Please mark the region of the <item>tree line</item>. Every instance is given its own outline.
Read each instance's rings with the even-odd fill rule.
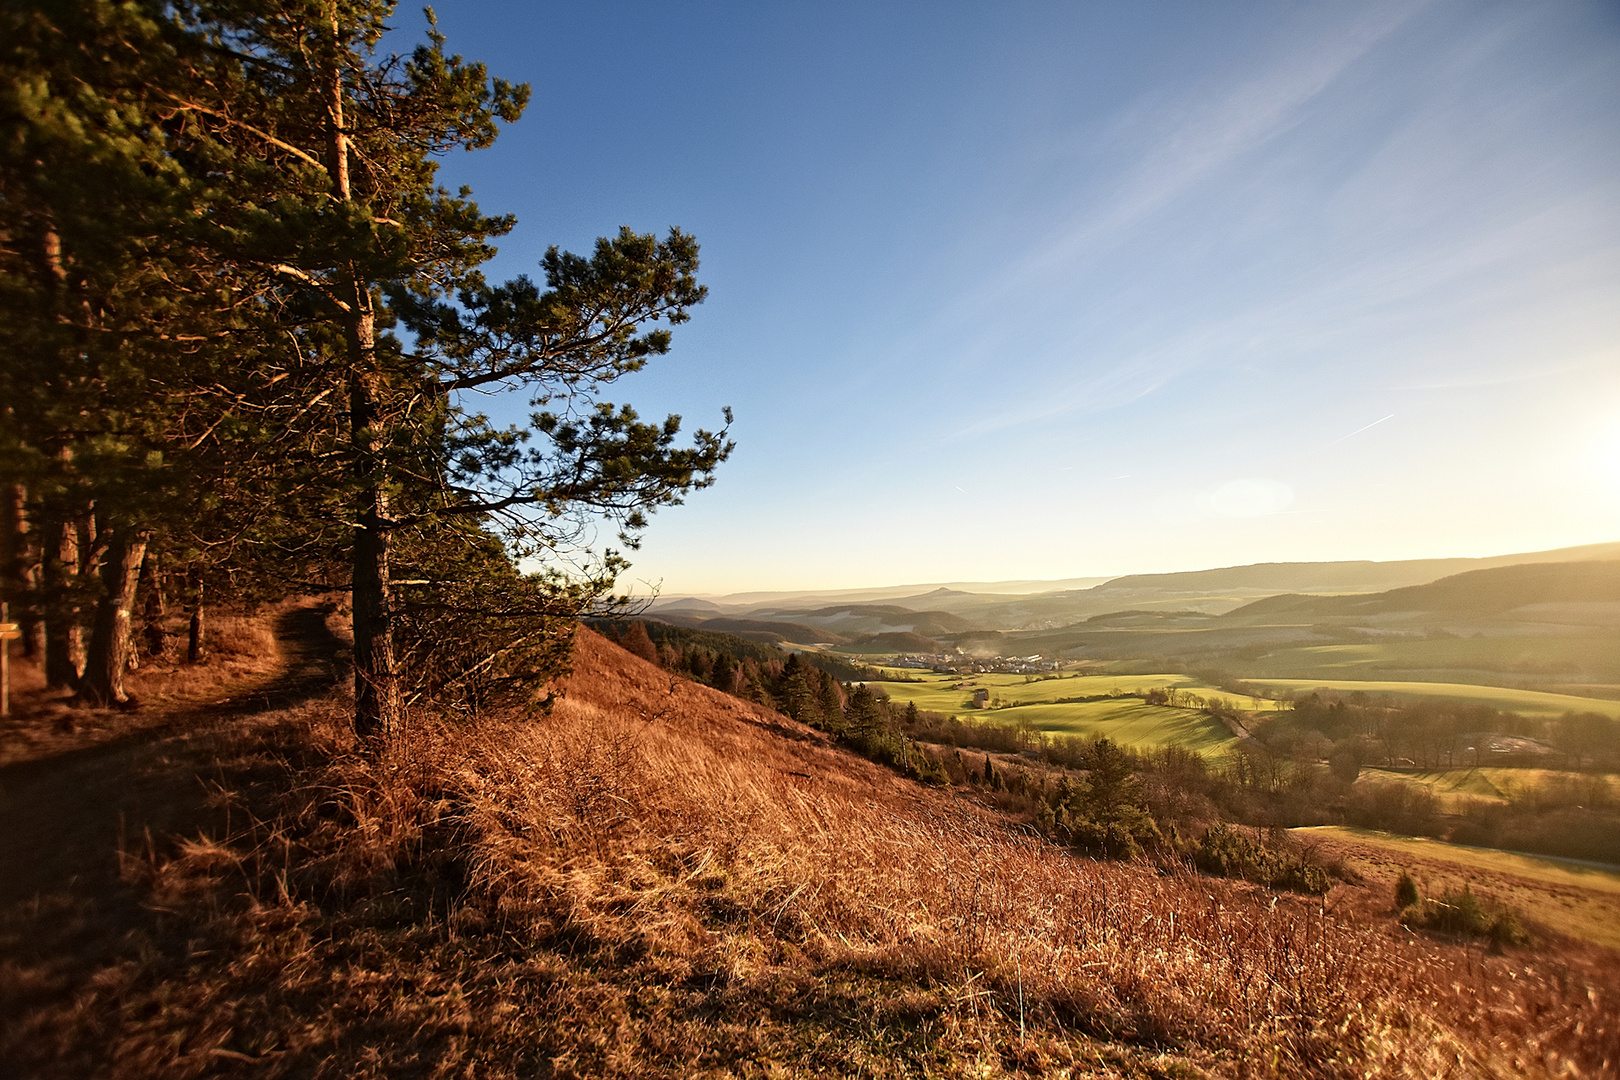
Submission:
[[[1620,768],[1620,721],[1596,712],[1569,712],[1557,717],[1533,717],[1477,705],[1440,701],[1419,701],[1405,704],[1373,703],[1358,692],[1343,696],[1314,692],[1295,699],[1251,728],[1256,738],[1276,753],[1301,760],[1327,760],[1351,778],[1365,765],[1410,766],[1428,770],[1501,764],[1556,766],[1579,770],[1613,771]],[[1491,736],[1511,736],[1546,744],[1526,751],[1493,752]]]
[[[423,41],[405,55],[383,50],[395,7],[385,0],[90,0],[73,4],[20,0],[0,12],[0,115],[0,586],[49,682],[98,705],[126,702],[123,674],[141,647],[162,649],[166,612],[178,605],[191,616],[193,659],[201,656],[205,604],[337,589],[352,597],[355,731],[369,741],[398,730],[411,703],[426,697],[474,708],[559,666],[571,617],[605,604],[650,511],[707,485],[732,448],[724,427],[682,437],[679,416],[651,422],[605,396],[612,384],[670,350],[671,332],[704,299],[695,240],[675,228],[662,237],[622,229],[584,256],[550,248],[535,279],[487,280],[480,269],[515,223],[435,179],[444,154],[485,148],[524,112],[530,92],[451,52],[428,12]],[[480,394],[522,393],[531,408],[527,425],[500,427],[473,406]]]

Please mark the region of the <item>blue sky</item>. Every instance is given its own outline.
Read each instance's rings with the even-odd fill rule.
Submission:
[[[623,224],[646,233],[677,225],[699,238],[710,298],[678,332],[672,354],[617,388],[616,399],[712,428],[731,404],[738,448],[713,487],[656,516],[630,576],[674,594],[1122,574],[1266,561],[1483,555],[1620,539],[1620,6],[1613,3],[802,3],[455,3],[435,5],[452,48],[534,88],[529,113],[491,149],[446,160],[444,179],[471,184],[485,209],[519,215],[491,273],[529,273],[549,243],[580,251]]]

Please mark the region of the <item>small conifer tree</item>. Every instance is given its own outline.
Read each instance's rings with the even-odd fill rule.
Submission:
[[[1418,904],[1420,900],[1420,894],[1416,883],[1408,872],[1403,871],[1395,886],[1394,898],[1397,910],[1403,910]]]
[[[730,655],[724,652],[720,652],[715,655],[710,681],[715,688],[727,693],[732,693],[736,688],[737,667]]]

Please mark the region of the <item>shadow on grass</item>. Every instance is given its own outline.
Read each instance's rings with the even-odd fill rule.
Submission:
[[[297,707],[330,692],[343,673],[343,643],[327,630],[324,610],[305,606],[280,613],[274,628],[282,661],[278,672],[221,701],[153,703],[126,729],[106,739],[0,767],[0,1019],[0,1075],[24,1075],[8,1067],[7,1058],[27,1054],[29,1018],[66,1008],[97,973],[138,960],[144,950],[184,948],[166,938],[175,931],[160,911],[149,910],[124,871],[129,858],[150,858],[184,838],[227,827],[229,811],[218,798],[219,750],[238,721]]]

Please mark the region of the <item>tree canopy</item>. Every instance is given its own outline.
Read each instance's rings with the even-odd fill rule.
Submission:
[[[134,593],[147,551],[165,551],[167,572],[263,593],[335,583],[353,592],[357,732],[386,736],[420,693],[469,692],[474,700],[556,656],[545,627],[603,601],[652,511],[708,484],[733,447],[723,427],[682,436],[679,416],[651,422],[605,396],[612,383],[670,350],[671,332],[703,298],[695,239],[675,228],[662,238],[622,228],[586,256],[550,249],[535,279],[490,283],[479,270],[514,223],[436,182],[438,158],[454,150],[482,150],[522,114],[530,92],[449,51],[428,11],[425,40],[406,56],[380,52],[395,6],[383,0],[224,0],[58,3],[24,0],[2,15],[5,131],[0,151],[0,290],[5,482],[15,495],[12,561],[33,568],[7,578],[13,600],[44,626],[48,668],[93,701],[118,701]],[[532,411],[527,426],[500,428],[467,404],[470,394],[523,393]],[[620,550],[595,543],[599,522],[609,522]]]

